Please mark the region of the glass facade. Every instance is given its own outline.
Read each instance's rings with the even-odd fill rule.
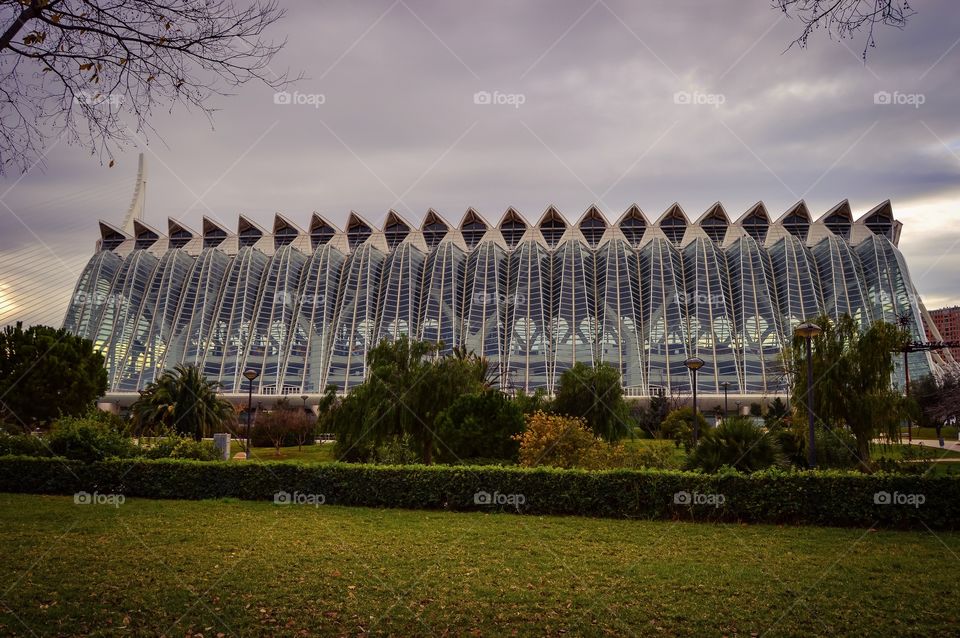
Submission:
[[[200,235],[171,220],[167,237],[137,221],[130,236],[103,222],[97,250],[80,275],[63,324],[71,332],[89,338],[106,359],[111,393],[135,393],[177,363],[197,365],[229,395],[247,392],[242,372],[250,367],[260,373],[252,388],[257,395],[318,394],[330,383],[344,393],[365,379],[367,351],[376,343],[405,335],[442,344],[442,352],[462,346],[488,358],[502,388],[553,392],[560,375],[576,363],[608,363],[620,371],[627,394],[642,397],[658,391],[690,392],[692,378],[683,361],[694,354],[706,362],[696,378],[702,394],[776,395],[787,390],[780,352],[797,324],[825,312],[833,318],[847,312],[861,322],[907,319],[916,339],[924,339],[923,314],[897,242],[901,228],[886,202],[855,222],[846,205],[839,205],[815,223],[801,204],[773,223],[760,204],[732,223],[718,203],[693,224],[676,204],[653,224],[634,206],[614,225],[593,207],[574,225],[552,208],[534,225],[511,208],[496,227],[471,209],[457,228],[430,211],[418,230],[391,212],[380,230],[352,213],[344,233],[315,214],[306,232],[278,216],[271,235],[243,217],[235,234],[206,219]],[[927,354],[915,353],[910,372],[918,377],[935,365]]]

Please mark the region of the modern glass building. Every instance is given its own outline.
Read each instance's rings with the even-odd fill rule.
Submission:
[[[654,219],[633,205],[613,223],[594,206],[574,221],[550,207],[533,224],[512,208],[493,224],[471,208],[456,226],[431,210],[418,228],[391,211],[380,229],[351,212],[343,230],[316,213],[301,227],[279,214],[268,231],[241,214],[235,232],[206,217],[199,233],[170,218],[165,235],[133,215],[121,229],[102,221],[96,251],[79,277],[64,323],[69,331],[91,339],[106,358],[112,400],[126,400],[176,363],[197,365],[228,394],[246,394],[245,368],[259,372],[253,391],[259,397],[317,395],[330,383],[345,392],[365,379],[367,351],[376,343],[403,335],[443,343],[443,351],[460,345],[490,359],[504,389],[552,390],[563,372],[577,362],[610,364],[620,371],[629,396],[690,392],[692,378],[683,361],[694,354],[707,362],[697,376],[699,394],[766,399],[787,393],[780,352],[798,323],[824,312],[835,317],[847,312],[862,323],[905,317],[916,338],[922,340],[929,322],[897,245],[902,227],[885,201],[855,220],[848,202],[841,202],[815,221],[802,200],[775,220],[760,202],[733,221],[718,202],[692,222],[676,203]],[[952,362],[930,353],[913,353],[910,375],[918,376]]]

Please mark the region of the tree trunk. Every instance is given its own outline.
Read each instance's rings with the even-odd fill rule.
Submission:
[[[862,469],[866,472],[872,472],[872,468],[870,464],[870,448],[869,450],[870,441],[870,437],[861,437],[857,436],[857,455]]]

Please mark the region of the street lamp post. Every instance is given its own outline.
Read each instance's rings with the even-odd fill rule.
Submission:
[[[724,419],[728,414],[728,390],[730,383],[729,381],[725,381],[721,383],[724,391]]]
[[[815,441],[815,421],[813,405],[814,397],[813,380],[812,348],[811,343],[813,338],[821,334],[822,330],[817,324],[810,322],[804,322],[796,327],[795,334],[805,339],[806,347],[807,377],[807,387],[806,396],[808,419],[808,464],[811,469],[815,468],[817,464]]]
[[[248,369],[242,374],[248,381],[248,404],[247,417],[246,440],[246,460],[250,459],[250,441],[252,410],[252,391],[253,381],[259,376],[258,372],[252,369]]]
[[[306,400],[308,399],[308,395],[304,394],[300,396],[303,402],[303,409],[305,413],[306,411]]]
[[[696,356],[692,356],[684,361],[684,365],[692,371],[693,403],[693,445],[697,446],[699,433],[698,420],[697,389],[697,371],[705,364],[704,360]]]

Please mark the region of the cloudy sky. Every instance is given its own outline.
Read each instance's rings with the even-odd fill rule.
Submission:
[[[533,222],[552,203],[573,220],[595,202],[612,220],[635,202],[653,219],[676,200],[693,219],[719,199],[734,218],[760,199],[776,217],[802,197],[816,217],[846,197],[857,216],[888,197],[905,226],[900,244],[927,307],[960,303],[960,118],[960,45],[960,14],[951,0],[917,0],[916,14],[902,31],[882,28],[864,66],[861,41],[832,41],[818,32],[807,50],[787,47],[802,28],[761,0],[454,2],[438,0],[287,1],[288,15],[272,35],[289,43],[270,67],[305,74],[289,104],[278,103],[271,88],[250,85],[212,105],[219,109],[212,125],[200,114],[159,109],[154,124],[160,133],[123,151],[112,169],[75,147],[55,143],[42,165],[25,174],[0,178],[0,325],[19,320],[60,325],[76,277],[93,250],[99,218],[120,224],[129,204],[140,149],[146,154],[149,170],[145,221],[165,231],[168,215],[198,229],[205,214],[234,229],[240,212],[268,226],[277,211],[306,227],[314,210],[342,226],[350,209],[379,224],[390,208],[417,224],[431,206],[455,225],[471,205],[494,223],[511,204]]]

